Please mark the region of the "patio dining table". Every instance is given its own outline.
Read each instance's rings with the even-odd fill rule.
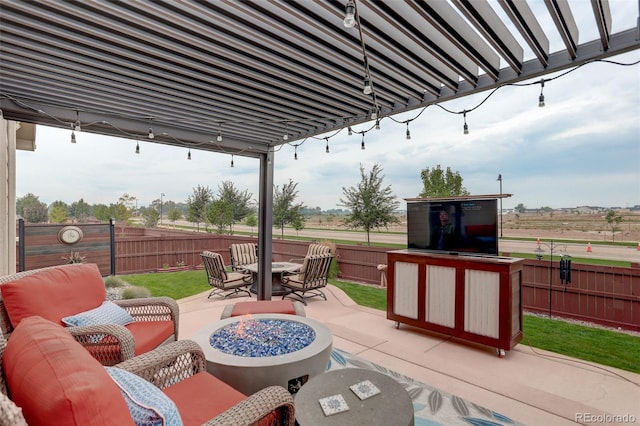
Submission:
[[[284,272],[292,272],[300,269],[301,265],[302,264],[289,262],[272,262],[272,295],[279,296],[288,294],[291,291],[281,286],[281,274]],[[254,282],[251,287],[250,291],[257,294],[257,281],[255,278],[258,272],[258,263],[253,263],[242,266],[244,269],[250,272],[254,275]]]

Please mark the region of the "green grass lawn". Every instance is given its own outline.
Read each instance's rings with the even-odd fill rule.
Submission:
[[[640,337],[612,331],[529,315],[525,315],[523,322],[524,338],[521,344],[527,345],[584,360],[633,372],[640,373],[638,358],[640,351]],[[204,270],[167,273],[154,273],[120,276],[130,284],[148,288],[153,296],[167,296],[179,299],[210,290]],[[386,311],[386,290],[370,286],[335,280],[329,281],[350,296],[357,304],[375,309]]]

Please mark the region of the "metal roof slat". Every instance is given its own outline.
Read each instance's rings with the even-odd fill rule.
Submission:
[[[498,0],[498,2],[509,17],[545,69],[548,65],[549,51],[549,41],[545,33],[541,27],[535,16],[525,1],[503,0]]]
[[[567,0],[545,0],[545,3],[567,49],[568,53],[572,59],[575,59],[577,55],[578,37],[579,32],[574,18]]]
[[[612,21],[610,8],[608,0],[591,0],[591,2],[602,45],[603,50],[609,50],[609,40],[611,32],[611,27]]]

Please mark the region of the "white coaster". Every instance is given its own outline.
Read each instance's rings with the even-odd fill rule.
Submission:
[[[359,383],[350,386],[350,389],[362,400],[364,400],[380,393],[381,392],[370,380],[366,380]]]
[[[320,404],[325,416],[329,416],[335,414],[349,410],[349,408],[346,402],[341,394],[335,395],[319,399]]]

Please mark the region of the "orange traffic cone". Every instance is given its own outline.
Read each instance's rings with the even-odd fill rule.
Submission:
[[[592,248],[590,242],[589,242],[587,246],[587,252],[592,252]]]

